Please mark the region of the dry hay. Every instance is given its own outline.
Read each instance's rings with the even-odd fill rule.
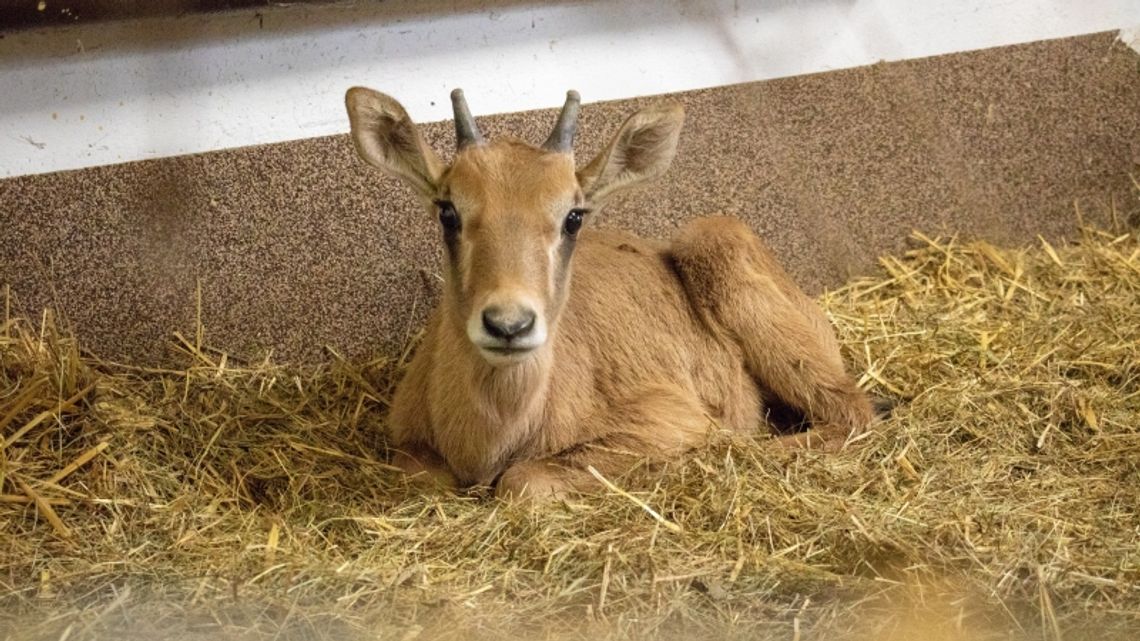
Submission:
[[[1140,623],[1140,295],[1140,243],[1135,235],[1086,230],[1078,243],[1011,250],[916,235],[914,251],[881,260],[884,273],[828,294],[822,301],[839,328],[850,361],[870,390],[902,401],[893,417],[841,455],[774,452],[758,440],[724,437],[685,461],[611,481],[623,490],[538,509],[497,502],[484,496],[417,496],[386,463],[379,429],[396,367],[382,361],[299,370],[268,363],[243,364],[202,346],[202,336],[178,340],[188,365],[178,370],[142,369],[110,363],[86,355],[50,322],[8,321],[0,335],[0,622],[3,639],[167,638],[174,639],[654,638],[1053,639],[1129,638]]]

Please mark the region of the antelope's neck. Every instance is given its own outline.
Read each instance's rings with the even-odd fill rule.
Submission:
[[[434,362],[434,390],[448,392],[431,397],[435,447],[462,480],[469,483],[489,484],[515,454],[526,445],[542,422],[553,364],[553,351],[549,342],[526,360],[513,365],[493,367],[483,358],[461,330],[444,329],[447,338],[438,342]]]
[[[541,399],[545,398],[550,376],[549,349],[543,346],[538,353],[520,364],[503,367],[491,367],[476,354],[479,364],[475,369],[472,381],[472,390],[499,420],[506,422],[523,419],[536,410],[541,410]]]

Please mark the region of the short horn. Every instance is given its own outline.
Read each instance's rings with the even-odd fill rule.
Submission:
[[[462,90],[457,88],[451,92],[451,99],[453,107],[456,134],[457,150],[473,144],[482,144],[484,140],[470,112]]]
[[[570,152],[576,132],[580,101],[580,97],[577,91],[571,90],[567,92],[567,97],[557,122],[553,130],[543,146],[545,150],[560,152]]]

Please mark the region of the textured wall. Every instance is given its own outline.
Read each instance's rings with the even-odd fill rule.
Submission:
[[[1113,203],[1121,219],[1140,215],[1128,176],[1140,156],[1140,59],[1111,33],[678,94],[689,113],[678,159],[666,180],[609,208],[602,223],[660,237],[691,216],[730,213],[750,221],[807,287],[814,291],[872,267],[876,255],[904,247],[911,228],[1019,243],[1071,234],[1076,201],[1090,218],[1105,217]],[[92,350],[109,358],[149,363],[168,361],[171,331],[194,332],[196,283],[201,284],[207,340],[240,356],[254,357],[271,348],[279,359],[320,360],[326,345],[352,356],[391,351],[417,330],[438,291],[439,251],[435,224],[398,184],[371,171],[355,158],[346,135],[0,181],[0,283],[11,285],[16,310],[33,316],[46,305],[59,309]],[[648,99],[586,105],[582,115],[579,159],[585,162],[630,112]],[[485,133],[543,140],[553,119],[552,110],[479,118]],[[426,125],[427,138],[443,153],[452,148],[450,123]]]

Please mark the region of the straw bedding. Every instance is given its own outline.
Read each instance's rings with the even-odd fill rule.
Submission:
[[[1140,620],[1140,246],[1135,234],[1085,229],[1077,242],[1012,249],[915,235],[911,252],[881,260],[881,272],[822,297],[864,387],[900,402],[892,416],[842,453],[782,452],[765,447],[764,437],[721,437],[686,460],[610,480],[616,490],[540,508],[501,503],[477,492],[459,497],[417,495],[387,463],[380,426],[401,362],[342,362],[315,369],[238,361],[208,347],[202,332],[173,340],[185,365],[171,370],[142,369],[89,356],[52,318],[6,320],[0,342],[0,639],[432,639],[573,638],[1084,639],[1133,638]]]

